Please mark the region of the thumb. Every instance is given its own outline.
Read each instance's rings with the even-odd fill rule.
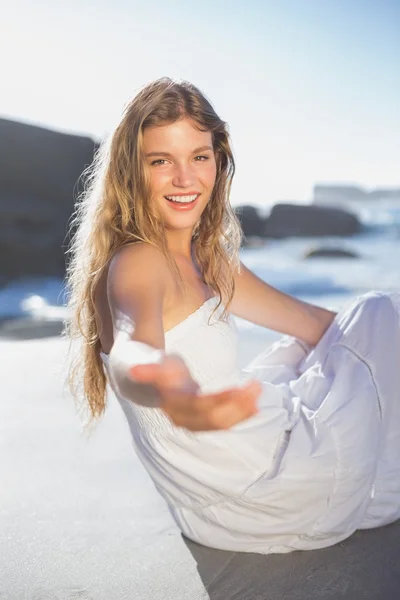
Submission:
[[[154,381],[157,377],[160,371],[160,364],[156,363],[152,364],[148,364],[136,365],[129,369],[129,376],[135,381],[141,382],[145,383]]]

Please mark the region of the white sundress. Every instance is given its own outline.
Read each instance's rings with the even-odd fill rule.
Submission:
[[[381,526],[400,518],[400,293],[371,292],[355,299],[342,308],[317,345],[311,349],[295,338],[284,336],[254,359],[245,369],[238,370],[236,356],[238,333],[232,317],[226,322],[218,320],[223,307],[208,321],[218,299],[213,298],[165,335],[166,351],[181,355],[203,392],[218,391],[254,378],[263,382],[258,414],[226,430],[195,432],[174,425],[161,409],[141,406],[121,397],[117,397],[127,418],[137,453],[184,535],[201,544],[225,550],[269,554],[326,547],[345,539],[358,529]],[[106,354],[101,354],[111,382],[112,377]]]

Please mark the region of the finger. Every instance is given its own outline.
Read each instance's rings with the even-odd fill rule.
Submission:
[[[206,431],[227,429],[240,422],[255,415],[259,410],[251,405],[246,408],[233,402],[218,407],[210,414],[200,416],[198,415],[183,415],[178,413],[173,415],[172,419],[175,424],[186,428],[192,431]]]
[[[218,429],[227,429],[238,423],[247,419],[254,415],[258,412],[256,407],[251,404],[249,405],[244,405],[241,403],[230,403],[232,404],[216,407],[210,416],[210,423],[213,428]]]
[[[219,429],[225,429],[231,426],[238,421],[246,419],[258,412],[257,403],[257,398],[261,388],[260,383],[256,382],[247,385],[243,388],[239,388],[232,390],[222,392],[217,395],[203,396],[198,396],[193,398],[183,397],[179,398],[175,396],[169,403],[167,399],[163,408],[176,425],[183,426],[191,430],[195,431]]]
[[[132,379],[136,381],[145,383],[151,382],[156,380],[159,374],[161,365],[157,363],[150,364],[136,365],[129,369],[129,374]]]
[[[180,389],[193,380],[187,367],[180,361],[173,358],[169,357],[162,366],[157,381],[158,385],[168,390],[176,389]]]
[[[241,413],[245,419],[251,414],[258,412],[257,400],[258,396],[258,385],[251,384],[243,389],[237,390],[232,394],[231,400],[214,406],[210,414],[212,418],[219,415],[226,414],[232,414],[232,416],[236,414],[239,418]]]
[[[255,405],[262,388],[258,381],[252,381],[239,388],[234,388],[213,394],[203,395],[199,395],[193,399],[193,407],[195,410],[208,412],[218,406],[222,406],[231,402],[246,401]]]
[[[134,380],[147,383],[152,382],[160,386],[171,387],[179,387],[184,380],[188,372],[183,363],[174,358],[168,358],[162,363],[157,363],[137,365],[130,368],[129,373]]]

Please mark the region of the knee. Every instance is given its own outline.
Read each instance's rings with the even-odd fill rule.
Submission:
[[[394,307],[388,295],[383,292],[377,291],[371,291],[355,298],[351,303],[340,312],[337,318],[337,325],[344,334],[352,332],[352,336],[355,328],[359,336],[361,332],[360,327],[362,328],[364,337],[370,337],[366,334],[376,332],[376,328],[383,324],[387,316],[391,323],[394,313]]]
[[[383,311],[393,310],[393,305],[390,299],[389,295],[381,291],[370,291],[357,298],[359,307],[366,311],[371,313],[375,313]]]

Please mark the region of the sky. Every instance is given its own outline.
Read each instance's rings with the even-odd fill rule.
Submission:
[[[0,87],[0,116],[99,139],[116,127],[124,106],[144,84],[163,75],[191,81],[207,95],[218,113],[229,125],[236,162],[236,172],[231,203],[266,205],[278,201],[310,201],[314,183],[356,183],[367,188],[400,186],[400,0],[230,0],[205,0],[195,3],[185,1],[71,0],[67,3],[56,0],[14,0],[1,7],[0,52],[2,59]]]

